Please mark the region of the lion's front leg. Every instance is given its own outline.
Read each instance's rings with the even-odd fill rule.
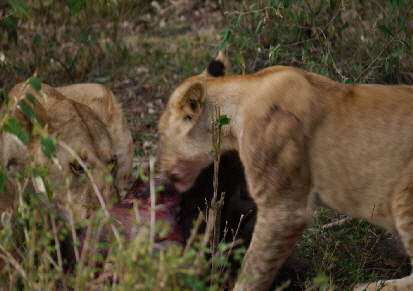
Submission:
[[[304,230],[309,220],[308,210],[297,204],[291,203],[283,204],[271,207],[260,207],[258,211],[257,221],[251,244],[244,259],[242,269],[242,273],[234,290],[240,291],[243,290],[267,290],[273,281],[275,276],[295,245],[295,243]]]
[[[240,149],[240,156],[245,168],[246,177],[250,192],[257,206],[257,220],[251,243],[242,265],[242,272],[235,287],[236,291],[246,290],[263,291],[267,290],[285,260],[292,250],[297,240],[301,235],[312,216],[313,200],[309,197],[311,185],[311,176],[309,164],[309,156],[304,125],[296,115],[289,111],[284,110],[276,104],[271,106],[267,115],[264,119],[258,118],[247,123]]]

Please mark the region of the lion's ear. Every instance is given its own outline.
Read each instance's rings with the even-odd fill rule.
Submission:
[[[20,100],[14,113],[14,115],[19,122],[23,125],[28,134],[31,136],[35,120],[42,126],[44,126],[48,123],[49,119],[48,114],[46,110],[32,95],[28,95],[25,99]]]
[[[42,126],[44,126],[48,123],[49,119],[48,113],[43,105],[40,101],[42,97],[31,88],[31,86],[25,83],[20,83],[11,90],[8,95],[11,105],[11,112],[17,120],[21,123],[28,134],[31,135],[33,127],[35,120]]]
[[[202,74],[203,76],[214,77],[221,77],[227,75],[227,68],[228,62],[225,56],[224,57],[224,52],[221,50],[216,58],[210,62],[208,66],[204,71]]]
[[[180,112],[181,116],[185,120],[193,123],[197,121],[202,112],[206,95],[206,89],[204,83],[201,81],[196,81],[191,84],[183,94],[176,104],[178,112]]]

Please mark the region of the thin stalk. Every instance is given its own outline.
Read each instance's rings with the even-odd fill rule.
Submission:
[[[213,116],[212,130],[213,134],[212,139],[214,150],[214,168],[213,187],[214,191],[210,209],[208,217],[208,223],[207,230],[212,230],[212,234],[210,242],[211,254],[213,256],[217,253],[219,242],[220,235],[221,213],[222,208],[224,204],[225,193],[223,191],[220,197],[218,197],[218,180],[220,157],[220,135],[221,131],[220,118],[220,110],[218,106],[215,106],[215,116]],[[216,274],[218,267],[214,260],[212,260],[212,274]],[[211,280],[211,285],[216,282],[215,276]]]
[[[155,238],[156,214],[156,208],[155,210],[156,204],[155,181],[154,177],[155,169],[155,162],[154,158],[151,158],[149,162],[150,170],[150,195],[151,201],[150,222],[150,247],[153,248],[155,243]]]

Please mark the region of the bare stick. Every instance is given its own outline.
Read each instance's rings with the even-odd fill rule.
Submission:
[[[210,230],[212,226],[212,236],[210,241],[211,253],[213,257],[217,252],[219,241],[220,233],[221,215],[221,211],[224,204],[225,193],[223,191],[220,197],[218,197],[218,180],[220,157],[220,111],[219,107],[215,106],[215,116],[213,116],[212,130],[213,132],[212,140],[214,149],[214,168],[213,187],[214,191],[213,198],[211,202],[211,206],[208,217],[208,223],[207,230]],[[216,264],[213,259],[212,264],[212,270],[213,274],[216,273],[217,268]],[[210,282],[214,284],[214,279]]]
[[[154,178],[155,166],[155,162],[154,158],[151,158],[149,163],[150,165],[150,198],[151,202],[150,219],[150,238],[149,236],[150,242],[150,247],[153,248],[155,243],[155,226],[156,222],[155,217],[156,212],[155,211],[156,203],[155,182]]]

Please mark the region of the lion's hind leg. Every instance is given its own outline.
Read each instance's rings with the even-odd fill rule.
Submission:
[[[375,282],[360,284],[359,284],[352,290],[355,291],[412,291],[413,289],[413,277],[411,274],[410,276],[400,279],[391,280]]]
[[[413,179],[412,175],[408,174],[403,176],[401,182],[394,195],[392,202],[392,213],[394,221],[394,225],[397,233],[400,237],[407,255],[410,259],[411,264],[413,267]],[[413,272],[411,275],[400,279],[397,279],[359,284],[354,289],[354,291],[374,291],[378,290],[385,291],[413,291]],[[407,172],[413,172],[412,170]]]

